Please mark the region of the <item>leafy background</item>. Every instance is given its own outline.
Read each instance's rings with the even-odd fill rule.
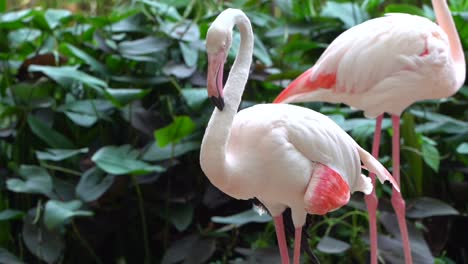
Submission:
[[[357,1],[230,1],[226,2],[185,0],[85,1],[77,0],[64,3],[55,0],[23,1],[0,1],[0,263],[271,263],[278,260],[274,227],[269,216],[252,210],[252,201],[234,201],[212,186],[200,170],[198,159],[200,143],[213,107],[206,99],[206,61],[204,39],[210,23],[222,9],[229,7],[242,8],[252,21],[255,34],[254,62],[242,106],[271,101],[291,79],[312,65],[331,41],[349,27],[387,12],[404,12],[434,18],[430,2],[418,0],[394,1],[373,0]],[[468,263],[467,174],[468,154],[468,87],[463,87],[455,96],[442,100],[419,102],[405,112],[402,119],[402,189],[407,201],[407,214],[415,263]],[[368,260],[367,218],[363,197],[356,194],[348,206],[322,217],[312,215],[308,220],[308,244],[323,263],[364,263]],[[381,260],[402,264],[402,253],[397,225],[389,201],[390,188],[379,185],[379,247]],[[363,146],[369,150],[375,122],[345,106],[317,103],[303,104],[330,116]],[[449,3],[464,46],[468,48],[468,1],[454,0]],[[385,119],[381,161],[390,169],[390,120]],[[227,65],[231,65],[240,39],[236,33]]]

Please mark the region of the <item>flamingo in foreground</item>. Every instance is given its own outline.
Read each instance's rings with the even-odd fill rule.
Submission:
[[[426,18],[405,14],[393,14],[370,20],[347,30],[335,39],[324,52],[315,65],[298,77],[275,99],[274,103],[301,102],[314,101],[341,102],[364,111],[365,117],[377,117],[372,153],[377,159],[378,153],[383,113],[392,114],[393,132],[392,145],[393,173],[398,184],[400,179],[399,134],[400,114],[411,104],[420,100],[444,98],[453,95],[463,85],[465,78],[465,60],[462,47],[451,15],[445,0],[431,0],[439,26]],[[406,263],[412,263],[409,241],[405,217],[405,204],[400,193],[393,191],[391,200],[397,216],[402,238]],[[369,214],[371,253],[371,264],[377,264],[377,240],[376,217],[377,199],[374,191],[365,198]],[[373,184],[375,184],[375,175],[371,175]]]
[[[285,238],[282,215],[283,211],[289,206],[295,228],[294,263],[299,264],[302,227],[308,213],[321,215],[339,208],[348,202],[351,192],[360,191],[367,194],[371,192],[372,186],[370,179],[361,174],[361,161],[368,170],[376,174],[381,181],[389,180],[398,193],[398,186],[388,171],[371,155],[359,146],[353,139],[328,117],[309,109],[287,104],[260,104],[237,112],[249,73],[252,57],[254,39],[249,19],[243,12],[237,9],[227,9],[218,16],[209,28],[206,39],[206,45],[208,56],[208,95],[216,107],[207,126],[201,147],[200,162],[202,169],[211,182],[223,192],[237,199],[250,199],[255,197],[262,202],[274,218],[282,264],[290,263]],[[241,35],[241,43],[238,53],[223,91],[223,67],[231,44],[233,25],[239,28]]]

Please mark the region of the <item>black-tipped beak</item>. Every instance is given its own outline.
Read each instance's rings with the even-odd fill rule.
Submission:
[[[222,111],[224,107],[223,90],[223,71],[225,59],[225,53],[222,51],[216,54],[208,54],[208,69],[207,84],[208,96],[215,106],[221,111]]]
[[[221,97],[211,96],[210,99],[213,104],[221,111],[223,110],[224,106],[224,99]]]

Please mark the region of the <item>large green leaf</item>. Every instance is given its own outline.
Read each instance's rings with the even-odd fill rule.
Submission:
[[[367,13],[363,10],[355,3],[339,3],[331,1],[327,1],[323,9],[321,14],[322,16],[333,17],[340,19],[344,23],[347,28],[354,26],[363,22],[368,19]]]
[[[60,9],[47,9],[45,13],[44,12],[44,17],[50,29],[55,29],[61,23],[62,19],[64,19],[70,16],[71,16],[72,13],[68,10]]]
[[[40,160],[45,160],[60,161],[66,159],[67,159],[76,155],[85,153],[89,152],[87,148],[84,148],[80,149],[47,149],[44,151],[36,151],[36,157]]]
[[[424,162],[429,166],[436,172],[440,171],[439,170],[440,159],[440,155],[438,150],[435,146],[426,143],[422,145],[422,153]]]
[[[208,94],[206,90],[207,89],[199,88],[184,88],[186,89],[182,89],[182,95],[190,107],[195,109],[199,109],[199,108],[203,102],[205,102],[208,98]]]
[[[105,193],[112,185],[114,181],[115,176],[111,174],[107,174],[103,171],[95,167],[93,167],[87,171],[82,175],[78,184],[75,190],[78,197],[84,201],[87,202],[95,201]]]
[[[71,89],[75,83],[81,83],[94,89],[99,94],[103,94],[103,88],[107,87],[107,84],[102,80],[88,74],[77,69],[77,66],[63,66],[59,67],[47,66],[32,65],[28,68],[30,72],[41,72],[48,76],[55,81],[65,88]]]
[[[192,222],[194,210],[193,206],[190,204],[183,204],[179,205],[178,204],[171,206],[170,210],[171,214],[170,221],[179,232],[185,231]]]
[[[9,190],[14,192],[29,193],[43,194],[47,196],[51,196],[53,185],[51,177],[45,169],[41,167],[29,165],[23,165],[19,168],[18,173],[22,178],[22,179],[15,178],[7,180],[7,187]]]
[[[407,202],[407,208],[406,213],[407,217],[412,218],[422,218],[435,216],[448,215],[459,215],[459,212],[451,206],[442,201],[433,198],[427,197],[420,197],[416,199]]]
[[[456,151],[461,154],[468,154],[468,142],[464,142],[462,143],[457,147]]]
[[[74,147],[73,143],[64,136],[52,128],[43,123],[43,122],[32,115],[28,115],[28,122],[29,126],[35,135],[37,136],[49,145],[50,147],[55,148],[73,149]]]
[[[71,119],[74,123],[80,126],[86,127],[90,127],[96,123],[99,118],[105,117],[112,111],[114,107],[111,102],[106,100],[92,99],[90,100],[78,100],[69,102],[63,105],[58,108],[61,112],[63,110],[67,117]]]
[[[160,166],[154,165],[149,164],[143,161],[138,158],[139,154],[136,150],[132,149],[130,145],[125,145],[121,146],[106,146],[100,149],[93,155],[92,160],[101,169],[108,173],[116,175],[129,174],[142,174],[154,172],[163,172],[164,168]]]
[[[51,230],[61,226],[61,225],[65,224],[67,220],[77,216],[92,216],[93,214],[91,211],[79,210],[82,206],[82,202],[78,200],[64,202],[56,200],[49,200],[45,206],[43,218],[44,223],[47,228]]]
[[[64,239],[62,234],[60,230],[49,230],[43,226],[42,222],[37,223],[34,214],[30,214],[36,210],[35,207],[27,214],[24,220],[22,233],[22,237],[25,244],[29,251],[37,257],[47,263],[56,263],[62,254],[65,247]]]
[[[167,126],[157,130],[154,133],[158,146],[163,147],[171,143],[176,144],[182,139],[191,134],[195,128],[195,123],[187,116],[177,116],[172,123]]]

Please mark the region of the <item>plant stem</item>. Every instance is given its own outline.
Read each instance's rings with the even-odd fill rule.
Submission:
[[[55,171],[59,171],[73,175],[80,176],[82,175],[82,173],[77,171],[61,167],[49,164],[44,162],[44,163],[40,164],[44,167],[48,169],[55,170]]]
[[[94,251],[88,243],[81,235],[77,227],[74,220],[71,221],[72,228],[75,234],[78,239],[86,249],[91,255],[94,259],[96,264],[102,264],[101,260],[99,258],[95,253]]]
[[[147,264],[151,263],[151,253],[149,245],[147,226],[145,213],[143,201],[143,196],[135,175],[131,176],[137,194],[138,204],[140,213],[142,229],[144,245],[145,257],[145,263]]]

